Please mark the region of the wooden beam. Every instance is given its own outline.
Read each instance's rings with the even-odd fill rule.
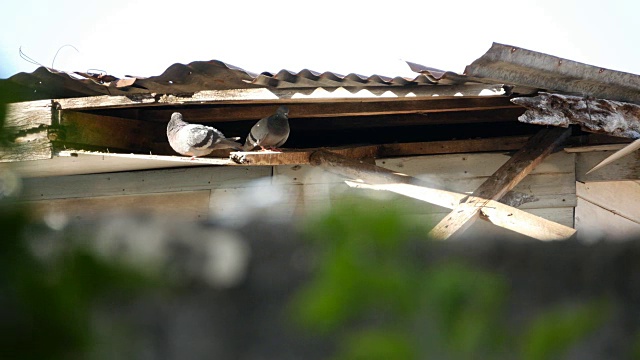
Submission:
[[[272,89],[263,88],[219,90],[207,90],[185,95],[157,94],[134,94],[126,96],[101,96],[65,99],[55,99],[56,103],[60,109],[84,109],[117,108],[196,104],[235,104],[250,101],[254,103],[275,103],[285,100],[289,102],[338,102],[344,100],[352,100],[401,99],[406,98],[410,99],[438,97],[449,97],[461,95],[465,97],[505,95],[501,85],[491,85],[479,84],[477,85],[448,85],[405,87],[379,86],[356,89],[348,89],[343,87],[328,89],[321,88],[305,89],[284,89],[280,88]]]
[[[358,180],[347,182],[352,186],[369,188],[390,191],[424,201],[439,206],[451,209],[455,208],[466,195],[435,188],[431,183],[403,174],[391,171],[365,162],[346,158],[337,154],[321,150],[312,154],[310,158],[310,164],[321,167],[325,170],[349,178]],[[498,225],[534,238],[544,240],[552,240],[566,239],[575,233],[574,229],[550,221],[500,203],[496,201],[491,200],[486,203],[487,208],[496,209],[496,211],[487,210],[482,218]]]
[[[629,143],[618,143],[616,144],[609,144],[595,145],[585,146],[567,147],[562,150],[568,153],[581,153],[585,152],[604,151],[616,151],[625,148]]]
[[[52,106],[50,100],[37,101],[14,103],[6,105],[6,115],[4,120],[3,137],[9,141],[7,146],[0,146],[0,162],[11,162],[31,160],[50,159],[52,156],[52,145],[49,139],[48,130],[52,124]]]
[[[33,101],[7,104],[6,106],[5,129],[12,131],[27,131],[31,129],[47,127],[52,125],[52,104],[51,100],[41,100],[37,101]]]
[[[429,234],[431,238],[443,240],[462,232],[473,223],[490,200],[498,200],[515,186],[562,143],[569,137],[572,129],[558,128],[551,128],[542,130],[532,137],[522,149],[515,154],[464,201],[459,204],[450,214],[433,228]]]

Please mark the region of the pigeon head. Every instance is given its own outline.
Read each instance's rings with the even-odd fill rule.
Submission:
[[[288,116],[289,110],[287,106],[281,106],[277,109],[276,113],[281,116],[285,116],[284,117]]]
[[[174,112],[171,116],[171,121],[178,122],[184,121],[183,120],[182,114],[178,112]]]
[[[170,131],[174,131],[182,128],[188,124],[183,121],[183,119],[182,114],[178,112],[174,112],[172,115],[170,120],[167,125],[167,130]]]

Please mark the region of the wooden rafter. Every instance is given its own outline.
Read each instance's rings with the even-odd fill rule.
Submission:
[[[490,200],[498,200],[514,187],[561,144],[566,140],[571,133],[570,129],[553,127],[542,130],[529,139],[527,143],[477,189],[463,201],[446,217],[431,230],[430,234],[431,238],[444,240],[467,229],[479,216]]]
[[[361,161],[348,158],[328,151],[320,150],[310,155],[310,163],[327,171],[355,180],[347,182],[349,186],[389,191],[453,210],[467,195],[435,188],[434,185],[414,177],[399,173]],[[490,199],[485,205],[487,210],[482,218],[501,227],[541,240],[557,240],[569,238],[575,233],[574,229],[528,213]]]

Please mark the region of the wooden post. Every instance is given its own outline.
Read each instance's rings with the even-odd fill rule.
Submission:
[[[462,232],[470,226],[478,217],[483,209],[490,200],[498,200],[514,187],[561,144],[570,136],[571,128],[555,128],[542,129],[535,135],[513,156],[467,198],[456,207],[452,212],[433,228],[429,234],[431,238],[443,240]]]

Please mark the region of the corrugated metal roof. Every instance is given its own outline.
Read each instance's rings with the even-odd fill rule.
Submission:
[[[441,85],[457,85],[475,83],[513,85],[526,88],[526,93],[533,89],[581,95],[640,104],[640,76],[593,66],[508,45],[494,43],[488,52],[467,67],[464,74],[444,71],[409,62],[409,67],[418,74],[412,78],[377,75],[365,76],[354,73],[343,75],[331,72],[318,72],[306,69],[299,72],[287,71],[254,73],[218,60],[192,62],[188,64],[176,63],[167,68],[161,75],[148,77],[128,76],[122,79],[110,75],[78,72],[68,73],[42,66],[31,73],[19,73],[5,80],[0,79],[0,91],[9,87],[8,94],[16,94],[22,100],[77,97],[103,95],[164,94],[187,94],[205,90],[268,88],[292,89],[338,88],[407,87]]]
[[[30,73],[20,73],[0,82],[5,82],[4,86],[15,85],[22,87],[31,99],[60,98],[105,95],[125,95],[147,93],[173,94],[192,93],[204,90],[244,89],[262,87],[289,89],[300,88],[334,88],[341,87],[356,88],[379,87],[400,87],[430,85],[444,85],[463,84],[468,81],[466,76],[409,63],[412,68],[420,66],[419,74],[412,78],[377,75],[365,76],[353,73],[346,75],[329,72],[322,73],[307,69],[297,72],[282,70],[274,74],[269,72],[253,73],[217,60],[210,61],[197,61],[186,64],[173,64],[160,75],[149,77],[140,77],[130,76],[120,79],[110,75],[78,72],[68,73],[45,67],[41,67]]]
[[[640,76],[590,65],[508,45],[494,43],[489,51],[466,68],[465,75],[477,78],[482,78],[490,82],[522,86],[553,92],[558,92],[640,104]]]

